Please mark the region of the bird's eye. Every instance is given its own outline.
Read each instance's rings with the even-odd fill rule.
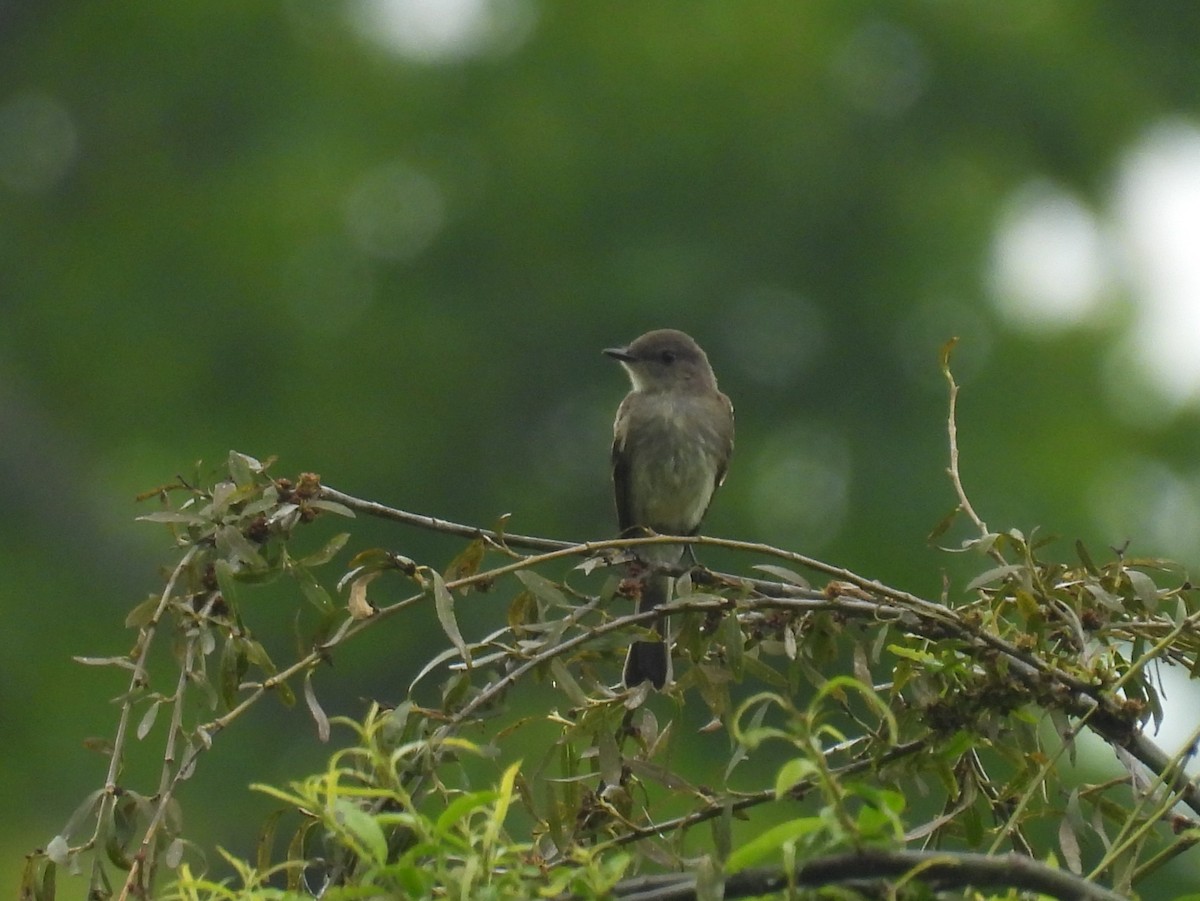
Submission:
[[[660,358],[664,364],[670,364],[674,362],[676,358],[676,354],[670,350],[665,350],[660,354]]]

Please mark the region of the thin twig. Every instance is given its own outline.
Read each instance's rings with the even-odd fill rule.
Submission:
[[[947,425],[949,445],[949,465],[947,471],[958,498],[959,507],[979,530],[983,538],[991,533],[986,524],[976,512],[966,493],[961,479],[957,433],[957,400],[959,387],[954,378],[949,363],[950,355],[958,339],[953,337],[942,349],[941,368],[949,386],[948,420]]]

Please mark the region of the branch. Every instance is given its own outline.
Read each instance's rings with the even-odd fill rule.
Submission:
[[[890,879],[916,879],[940,891],[955,888],[995,886],[1032,891],[1067,901],[1128,901],[1124,896],[1063,870],[1055,869],[1025,856],[1014,854],[995,856],[964,852],[863,850],[811,859],[790,873],[778,869],[748,869],[728,877],[724,883],[723,897],[727,899],[758,896],[786,891],[791,887],[807,888]],[[629,901],[689,901],[700,897],[696,876],[688,874],[635,877],[614,886],[613,896]]]
[[[499,532],[404,511],[361,499],[322,485],[320,496],[366,514],[456,536],[489,540],[501,546],[518,546],[545,551],[541,554],[446,585],[452,589],[490,580],[500,575],[560,557],[590,555],[601,551],[664,543],[678,543],[716,547],[773,557],[822,573],[865,593],[868,597],[813,591],[779,583],[762,584],[766,597],[759,601],[749,599],[739,602],[740,609],[781,606],[780,596],[792,598],[792,605],[833,603],[846,613],[861,605],[862,612],[878,616],[902,609],[919,618],[918,624],[905,623],[907,629],[932,638],[949,633],[977,648],[989,648],[1007,657],[1024,679],[1034,682],[1040,677],[1066,690],[1060,708],[1073,715],[1082,717],[1088,727],[1110,743],[1124,748],[1183,794],[1183,802],[1200,816],[1200,789],[1180,772],[1173,772],[1166,755],[1138,730],[1129,728],[1119,714],[1117,702],[1101,691],[1099,686],[1062,671],[1041,658],[964,619],[956,610],[824,562],[765,544],[703,536],[660,536],[604,540],[578,543]],[[736,575],[716,572],[714,578],[758,589],[754,581]],[[636,617],[622,620],[622,626],[639,621]]]
[[[949,465],[947,471],[958,498],[959,507],[979,530],[982,536],[986,536],[990,533],[988,527],[974,509],[968,498],[962,483],[959,465],[959,451],[957,439],[957,399],[959,388],[953,376],[949,363],[950,355],[958,339],[954,337],[943,346],[941,354],[941,368],[949,386],[948,415],[947,425],[949,446]],[[992,554],[996,559],[1000,559],[998,554]]]

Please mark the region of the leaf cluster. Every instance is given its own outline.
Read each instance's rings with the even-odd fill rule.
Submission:
[[[127,621],[139,636],[129,656],[81,661],[130,671],[104,782],[26,867],[25,897],[52,898],[60,870],[84,871],[93,897],[268,898],[607,896],[709,897],[833,890],[845,897],[925,897],[931,889],[971,885],[1100,899],[1133,892],[1157,869],[1195,844],[1200,800],[1182,765],[1152,744],[1144,728],[1164,715],[1158,668],[1173,665],[1200,671],[1200,613],[1187,576],[1170,563],[1115,555],[1101,566],[1079,545],[1072,564],[1044,559],[1050,541],[985,529],[956,549],[984,561],[975,579],[935,602],[779,548],[724,539],[645,537],[573,544],[417,517],[323,487],[315,476],[275,480],[265,465],[236,452],[212,484],[177,483],[158,493],[183,501],[144,518],[167,525],[180,555],[161,593],[136,607]],[[222,850],[226,877],[186,837],[177,792],[221,732],[270,694],[291,706],[300,691],[321,739],[340,738],[325,770],[280,787],[254,786],[279,802],[251,859]],[[367,630],[392,628],[419,606],[431,606],[444,635],[398,705],[374,704],[362,719],[326,715],[313,678],[318,669]],[[676,679],[662,695],[613,685],[625,643],[663,628],[655,613],[629,613],[619,573],[642,545],[668,540],[727,548],[747,561],[740,573],[677,569],[670,611]],[[332,590],[316,578],[351,539],[343,532],[305,555],[296,550],[298,529],[319,516],[365,513],[472,538],[450,562],[436,569],[390,550],[367,548],[351,559]],[[292,658],[276,663],[258,637],[254,593],[267,583],[289,585],[299,611]],[[122,763],[130,742],[158,736],[164,749],[156,787],[126,785]],[[176,669],[170,678],[151,677],[147,649],[168,632]],[[477,626],[482,606],[505,604],[504,624],[490,632]],[[1108,753],[1077,755],[1085,731]],[[1014,851],[1020,865],[996,866]]]

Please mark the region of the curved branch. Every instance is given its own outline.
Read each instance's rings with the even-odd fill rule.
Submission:
[[[790,874],[780,869],[747,869],[725,879],[723,897],[727,899],[758,896],[787,890],[790,886],[805,888],[912,878],[939,890],[985,886],[1022,889],[1068,901],[1126,901],[1125,896],[1066,871],[1052,868],[1034,859],[1015,854],[995,856],[964,852],[864,850],[810,859]],[[614,886],[613,895],[626,901],[690,901],[699,897],[696,877],[690,873],[632,878]]]
[[[1082,718],[1087,727],[1111,744],[1124,748],[1181,794],[1183,803],[1200,816],[1200,788],[1177,768],[1170,765],[1168,756],[1121,715],[1117,703],[1097,686],[1065,672],[1033,654],[980,627],[969,624],[955,610],[861,576],[849,570],[765,544],[701,536],[659,536],[574,543],[566,541],[499,532],[404,511],[361,499],[322,485],[321,497],[373,516],[462,537],[483,538],[501,545],[540,550],[547,557],[591,554],[601,550],[670,542],[712,546],[775,557],[827,575],[866,594],[866,598],[842,591],[832,594],[783,583],[761,582],[732,574],[712,573],[718,579],[747,586],[768,596],[759,601],[752,599],[740,601],[741,609],[778,606],[781,599],[790,599],[794,605],[824,605],[832,603],[846,613],[859,606],[863,612],[894,614],[899,609],[919,619],[904,626],[931,639],[949,632],[978,648],[987,647],[1007,657],[1022,678],[1031,683],[1044,678],[1061,696],[1060,709]],[[529,559],[483,573],[447,585],[456,589],[536,562]]]

